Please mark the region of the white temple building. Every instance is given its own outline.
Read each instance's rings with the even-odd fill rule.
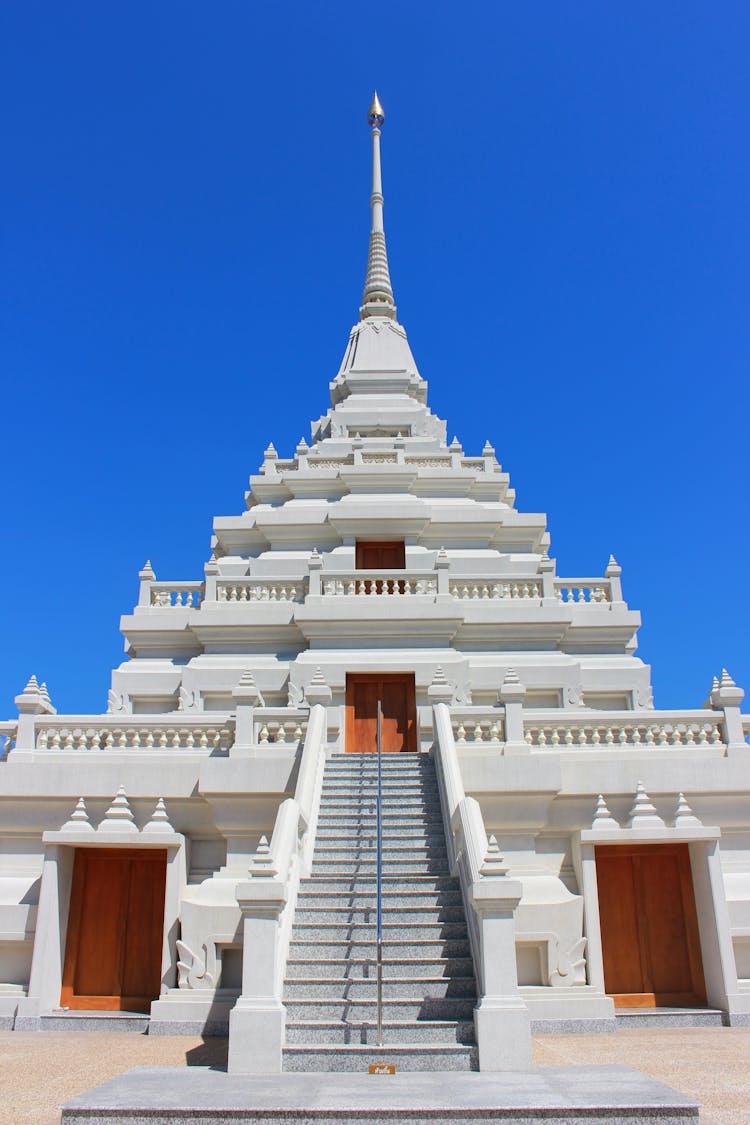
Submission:
[[[234,1072],[359,1069],[381,1054],[406,1069],[505,1069],[528,1062],[530,1030],[610,1030],[627,1018],[750,1024],[750,717],[741,715],[742,690],[720,671],[702,705],[677,711],[654,710],[648,666],[636,655],[640,614],[628,606],[614,556],[599,577],[560,577],[543,514],[521,512],[492,444],[468,454],[428,407],[427,390],[395,307],[385,245],[380,163],[382,110],[376,99],[371,110],[373,157],[372,224],[363,301],[330,390],[330,405],[293,451],[267,447],[239,515],[218,516],[202,575],[183,580],[158,578],[149,562],[142,568],[136,606],[120,620],[128,658],[113,671],[106,713],[61,715],[34,675],[14,701],[19,714],[0,728],[0,1024],[3,1028],[142,1027],[152,1034],[230,1032],[229,1065]],[[383,713],[383,1044],[377,1047],[375,988],[375,730],[378,701]]]

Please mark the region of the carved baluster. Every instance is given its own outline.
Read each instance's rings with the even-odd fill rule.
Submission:
[[[591,743],[598,746],[601,741],[599,730],[595,727],[593,730],[591,738]]]
[[[538,733],[537,740],[537,744],[542,747],[546,746],[547,740],[544,728],[540,728]]]
[[[654,727],[650,726],[646,728],[645,742],[649,745],[653,745],[655,741],[654,734]]]
[[[577,738],[578,744],[582,746],[587,745],[587,735],[586,730],[583,726],[578,729],[578,736]]]
[[[456,729],[456,741],[462,743],[466,742],[466,731],[463,723],[459,723]]]
[[[550,741],[553,746],[557,747],[561,741],[559,729],[556,726],[554,729],[553,727]]]
[[[565,734],[564,738],[565,744],[569,746],[573,744],[574,740],[572,728],[567,728]]]

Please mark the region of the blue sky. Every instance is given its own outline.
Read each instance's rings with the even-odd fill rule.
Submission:
[[[45,680],[61,711],[103,711],[111,668],[123,658],[117,618],[137,600],[137,570],[149,556],[160,578],[200,578],[214,515],[242,511],[244,488],[270,438],[284,456],[322,411],[360,301],[368,231],[369,143],[365,114],[375,84],[387,111],[383,148],[386,228],[395,298],[435,409],[472,454],[490,437],[525,510],[547,512],[560,575],[601,575],[611,550],[622,564],[625,596],[643,615],[639,654],[652,665],[658,707],[697,707],[722,664],[750,689],[748,638],[747,382],[749,353],[750,113],[747,91],[750,7],[739,3],[416,3],[342,4],[54,3],[16,0],[0,10],[0,78],[3,112],[1,371],[3,384],[0,718],[13,714],[12,699],[32,671]]]

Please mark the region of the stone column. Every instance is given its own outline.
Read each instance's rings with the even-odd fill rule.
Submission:
[[[288,899],[285,885],[274,878],[252,878],[237,885],[236,896],[243,918],[243,959],[242,992],[230,1014],[229,1033],[228,1072],[236,1074],[277,1074],[281,1072],[285,1022],[285,1010],[281,1002],[280,967],[280,917]]]
[[[246,756],[255,747],[254,730],[254,708],[262,703],[262,698],[251,671],[246,670],[233,690],[232,695],[236,710],[235,739],[229,753],[229,757],[237,757]]]
[[[471,903],[478,919],[480,938],[480,972],[482,997],[475,1011],[475,1026],[481,1071],[501,1071],[527,1068],[531,1062],[531,1046],[529,1012],[518,991],[515,944],[514,914],[522,895],[521,883],[506,876],[490,876],[474,881],[471,890]]]
[[[524,739],[523,718],[523,702],[526,692],[525,688],[514,669],[509,668],[499,692],[498,701],[505,706],[505,755],[514,755],[528,753],[529,749]]]

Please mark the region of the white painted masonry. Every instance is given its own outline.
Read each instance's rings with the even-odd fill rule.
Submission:
[[[59,1006],[74,856],[78,848],[168,849],[161,993],[151,1006],[150,1033],[231,1028],[230,1069],[271,1073],[281,1068],[285,1029],[282,989],[299,879],[310,874],[324,763],[345,750],[345,691],[348,672],[407,672],[415,674],[419,749],[435,759],[450,861],[463,893],[478,989],[475,1023],[481,1069],[513,1068],[528,1063],[530,1021],[561,1021],[559,1027],[594,1027],[613,1019],[613,1000],[605,994],[595,845],[688,843],[708,1001],[731,1023],[750,1023],[750,718],[740,711],[744,693],[724,670],[701,707],[679,711],[653,709],[649,667],[635,654],[640,615],[624,601],[620,569],[612,555],[601,576],[559,577],[543,514],[522,512],[491,444],[470,456],[427,406],[427,389],[396,313],[385,250],[378,114],[373,138],[373,224],[364,301],[330,390],[330,405],[289,457],[268,444],[240,515],[217,517],[204,576],[187,581],[159,581],[150,562],[140,571],[137,604],[121,621],[128,657],[112,674],[107,712],[93,715],[60,715],[33,675],[15,702],[19,714],[0,728],[0,1027],[32,1028]],[[355,566],[356,540],[404,541],[406,569],[366,572]]]

